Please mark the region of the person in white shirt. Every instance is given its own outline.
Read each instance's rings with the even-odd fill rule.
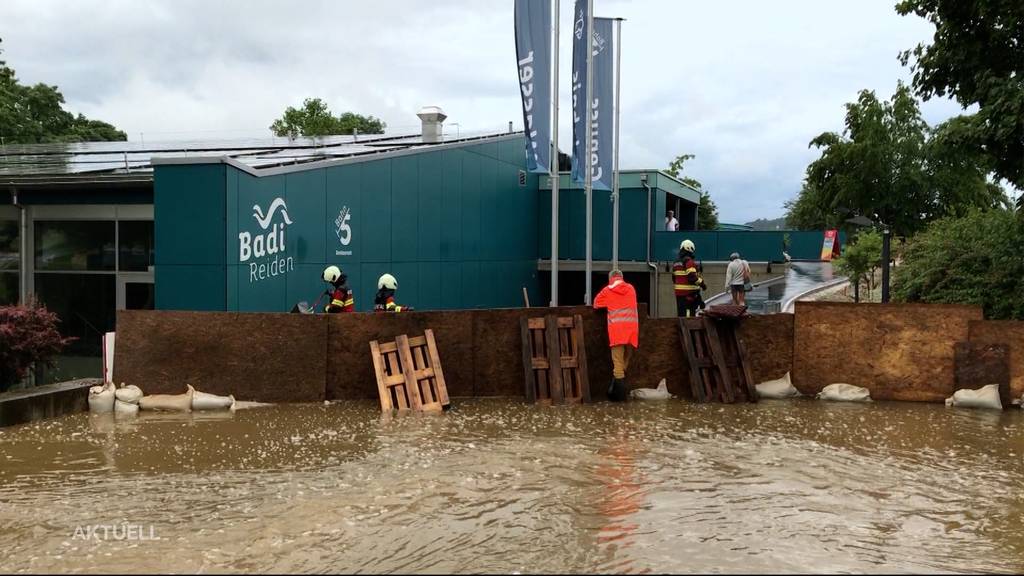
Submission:
[[[745,305],[745,284],[750,281],[750,271],[749,266],[745,260],[741,259],[738,253],[735,252],[730,255],[730,262],[727,267],[725,277],[725,290],[730,292],[733,304],[740,305]]]
[[[674,215],[674,211],[669,209],[668,214],[665,220],[665,231],[678,231],[678,222]]]

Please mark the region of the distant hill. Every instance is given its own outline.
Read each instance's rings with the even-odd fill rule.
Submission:
[[[774,219],[766,219],[760,218],[756,220],[745,223],[749,226],[752,226],[754,230],[761,231],[767,231],[788,229],[785,217],[781,217]]]

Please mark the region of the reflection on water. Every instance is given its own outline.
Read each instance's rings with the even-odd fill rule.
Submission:
[[[199,572],[744,572],[877,572],[1024,571],[1024,416],[1019,412],[995,413],[883,402],[866,405],[829,404],[805,399],[733,406],[696,405],[681,401],[543,408],[506,400],[457,401],[451,413],[382,418],[373,402],[287,406],[208,414],[144,414],[132,419],[76,415],[0,431],[0,572]],[[138,524],[158,539],[84,539],[75,533],[82,525]]]

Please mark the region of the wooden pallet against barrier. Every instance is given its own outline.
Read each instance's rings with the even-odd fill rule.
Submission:
[[[370,345],[381,404],[382,412],[413,410],[426,411],[441,411],[450,405],[433,331],[427,328],[423,336],[411,338],[401,334],[394,342],[379,343],[371,340]]]
[[[543,317],[521,319],[522,348],[525,382],[526,401],[549,404],[590,402],[590,395],[586,356],[581,315],[559,317],[550,315]]]
[[[690,367],[691,392],[695,401],[732,403],[738,401],[757,402],[756,389],[750,371],[745,347],[736,334],[736,320],[716,320],[705,317],[680,318],[679,323],[682,345]]]

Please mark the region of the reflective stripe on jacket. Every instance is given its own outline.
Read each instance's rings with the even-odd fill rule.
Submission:
[[[331,295],[331,301],[325,308],[325,312],[331,313],[354,312],[354,297],[352,291],[345,288],[336,288]]]
[[[673,278],[674,292],[676,296],[696,296],[701,290],[700,285],[702,281],[699,276],[695,262],[692,257],[687,256],[682,262],[675,262],[673,266]]]
[[[629,344],[638,348],[639,320],[635,290],[633,286],[618,278],[616,281],[602,289],[595,299],[594,304],[595,309],[605,308],[608,310],[607,327],[610,346]]]

